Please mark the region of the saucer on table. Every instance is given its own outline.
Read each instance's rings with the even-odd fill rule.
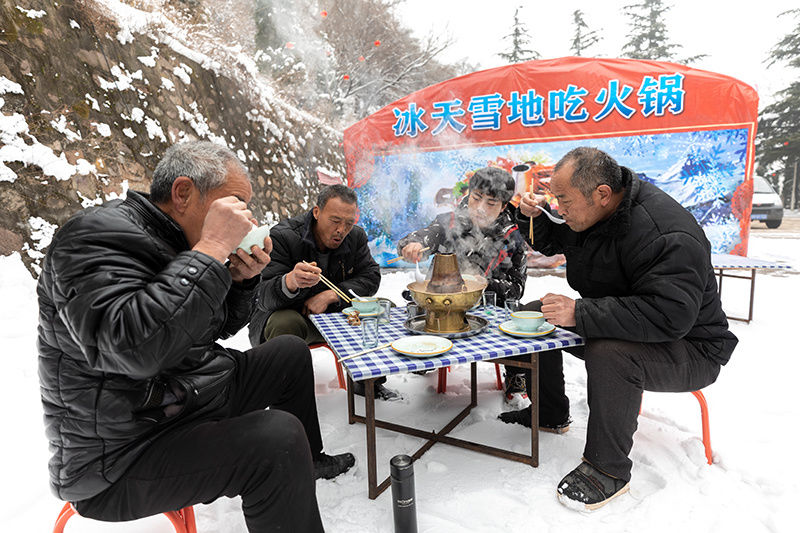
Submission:
[[[518,337],[536,337],[546,335],[553,332],[555,330],[555,326],[545,321],[536,331],[525,331],[517,329],[514,325],[513,320],[508,320],[502,323],[497,327],[504,333]]]

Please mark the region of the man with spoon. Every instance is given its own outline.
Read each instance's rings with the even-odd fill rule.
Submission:
[[[559,225],[547,219],[537,207],[548,208],[542,196],[526,194],[520,202],[518,222],[526,237],[531,220],[533,225],[533,248],[547,255],[562,253],[566,256],[567,281],[580,295],[579,300],[551,292],[541,297],[541,310],[548,322],[573,329],[585,339],[585,347],[567,350],[586,361],[589,415],[583,461],[556,486],[559,500],[571,509],[594,510],[628,490],[632,464],[629,458],[643,391],[678,392],[698,390],[714,382],[738,341],[731,333],[717,293],[716,281],[710,259],[710,244],[694,217],[671,197],[596,148],[582,147],[570,151],[556,164],[550,187],[558,202],[558,211],[565,224]],[[563,373],[541,375],[539,379],[560,382],[563,391]],[[525,423],[524,413],[506,415],[505,422]],[[551,352],[541,358],[561,357]]]

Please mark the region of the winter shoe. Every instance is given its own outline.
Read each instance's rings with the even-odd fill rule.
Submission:
[[[557,493],[560,503],[571,509],[581,511],[593,511],[603,506],[613,499],[629,490],[629,482],[624,480],[612,477],[602,472],[584,460],[579,466],[562,479],[557,488]]]
[[[520,424],[529,428],[531,427],[531,407],[529,406],[523,409],[500,413],[498,418],[505,423],[511,424],[513,423]],[[569,429],[572,420],[567,416],[566,420],[559,423],[552,423],[540,421],[539,428],[542,431],[559,434],[566,433]]]
[[[509,373],[507,372],[505,376],[504,397],[505,403],[514,409],[523,409],[531,404],[526,391],[526,382],[525,375],[521,373]]]
[[[314,465],[314,471],[315,479],[332,479],[343,473],[347,472],[355,463],[355,458],[351,452],[341,454],[332,456],[322,453],[313,461]]]
[[[397,391],[387,388],[382,384],[376,383],[374,386],[374,390],[375,398],[379,400],[390,401],[394,401],[402,399],[401,395]],[[364,381],[357,381],[353,383],[353,392],[355,395],[364,396]]]

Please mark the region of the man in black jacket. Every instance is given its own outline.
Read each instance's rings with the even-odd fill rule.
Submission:
[[[556,164],[550,186],[559,203],[559,213],[567,224],[554,224],[534,206],[548,207],[543,197],[525,195],[520,203],[518,220],[524,235],[528,235],[528,220],[533,217],[534,234],[532,247],[546,255],[566,254],[568,283],[582,296],[576,300],[560,294],[545,294],[541,299],[541,310],[549,322],[573,329],[586,340],[583,349],[569,350],[586,362],[589,414],[583,462],[561,480],[557,488],[559,500],[569,507],[592,510],[628,490],[632,463],[629,457],[643,391],[680,392],[698,390],[714,382],[738,342],[730,330],[720,302],[710,258],[710,245],[701,227],[687,210],[654,185],[644,181],[600,150],[583,146],[568,153]],[[505,421],[524,423],[524,416],[501,416]]]
[[[320,281],[321,274],[347,294],[351,290],[360,296],[370,296],[376,293],[380,284],[380,268],[371,256],[366,235],[363,229],[355,225],[358,207],[356,193],[345,185],[333,185],[324,188],[319,195],[315,207],[307,213],[282,221],[270,230],[273,246],[272,261],[262,273],[262,281],[258,288],[256,305],[249,326],[250,341],[253,346],[269,339],[288,334],[302,338],[308,344],[325,341],[308,317],[309,314],[340,312],[349,305],[338,297],[336,293]],[[384,378],[376,381],[375,390],[376,398],[390,400],[399,398],[397,393],[383,386]],[[353,391],[363,395],[363,383],[355,382]]]
[[[126,200],[84,210],[65,223],[52,241],[38,285],[40,316],[38,341],[40,378],[47,436],[54,454],[50,462],[51,485],[58,498],[73,502],[80,515],[110,521],[130,520],[239,494],[249,531],[323,531],[315,496],[315,477],[332,477],[353,465],[352,454],[324,455],[315,403],[311,359],[307,346],[288,335],[244,352],[221,347],[215,340],[233,335],[247,322],[259,273],[270,262],[271,240],[248,251],[236,248],[255,222],[246,204],[253,194],[246,169],[229,149],[207,142],[187,142],[169,148],[155,170],[150,197],[130,191]]]

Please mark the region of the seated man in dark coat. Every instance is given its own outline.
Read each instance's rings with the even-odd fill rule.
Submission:
[[[632,464],[629,458],[643,391],[677,392],[694,391],[713,383],[739,341],[730,331],[720,302],[710,258],[710,245],[701,227],[689,212],[659,188],[644,181],[600,150],[583,146],[568,153],[556,164],[550,187],[559,204],[558,212],[567,224],[554,224],[534,206],[548,207],[543,197],[525,195],[520,202],[518,222],[527,237],[529,217],[533,217],[534,235],[532,246],[546,255],[565,253],[568,284],[582,296],[579,300],[556,294],[545,294],[541,299],[541,310],[548,322],[573,329],[585,339],[585,347],[567,350],[586,361],[589,414],[583,462],[557,485],[559,501],[572,508],[595,509],[628,490]],[[505,413],[500,417],[507,422],[530,423],[530,411]],[[542,375],[540,380],[564,378]],[[540,358],[552,357],[554,352],[545,352]]]
[[[126,521],[240,494],[248,530],[323,531],[315,494],[315,477],[334,477],[354,464],[352,454],[324,455],[315,402],[313,369],[307,345],[288,335],[243,352],[222,347],[215,341],[231,336],[246,324],[259,274],[270,261],[271,240],[247,250],[236,249],[255,221],[247,205],[253,192],[246,169],[231,150],[209,142],[186,142],[169,148],[155,170],[150,196],[130,191],[125,199],[81,211],[64,224],[51,243],[39,281],[39,369],[46,430],[53,454],[50,464],[51,484],[57,497],[71,502],[82,516],[110,521]]]
[[[331,185],[322,190],[313,209],[306,213],[280,222],[271,231],[273,246],[272,261],[262,273],[262,280],[258,288],[256,305],[249,326],[250,340],[253,346],[280,335],[290,334],[301,338],[308,344],[325,341],[308,317],[309,314],[340,312],[350,305],[319,280],[322,274],[348,295],[350,290],[361,296],[371,296],[377,292],[381,280],[380,268],[371,256],[365,231],[355,224],[358,212],[357,196],[354,191],[343,185]],[[376,398],[390,400],[399,398],[398,394],[384,386],[382,377],[375,385]],[[363,395],[363,383],[355,382],[353,391]]]

